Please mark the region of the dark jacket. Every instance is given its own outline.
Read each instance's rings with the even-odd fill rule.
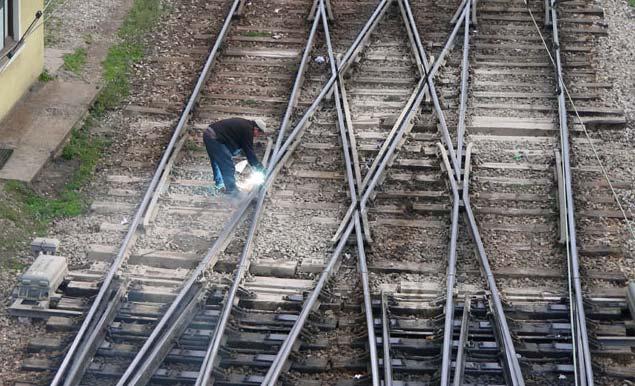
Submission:
[[[253,149],[253,129],[256,125],[253,121],[241,118],[229,118],[213,123],[209,127],[216,133],[216,140],[227,146],[233,155],[238,150],[242,150],[251,166],[257,168],[263,168]]]

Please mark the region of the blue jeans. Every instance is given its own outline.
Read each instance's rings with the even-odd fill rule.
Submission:
[[[232,192],[237,190],[235,180],[235,167],[232,157],[233,155],[228,147],[214,138],[211,138],[206,131],[203,136],[204,141],[214,174],[214,179],[216,186],[221,186],[224,184],[226,188],[226,192]],[[239,149],[236,153],[240,153]]]

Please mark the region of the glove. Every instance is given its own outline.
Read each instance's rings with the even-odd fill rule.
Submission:
[[[252,172],[248,180],[248,182],[252,185],[261,185],[265,182],[266,178],[266,169],[261,165],[252,168]]]
[[[260,165],[256,165],[253,169],[253,172],[256,173],[260,173],[264,176],[268,175],[267,174],[267,170],[262,164],[258,164]]]

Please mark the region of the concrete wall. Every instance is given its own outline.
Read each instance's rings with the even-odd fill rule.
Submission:
[[[24,44],[13,58],[8,61],[5,59],[0,60],[0,122],[15,104],[24,94],[41,73],[43,69],[44,39],[44,28],[42,24],[43,17],[37,22],[39,25],[26,39]],[[43,0],[19,0],[20,30],[21,37],[34,19],[37,11],[43,9]]]

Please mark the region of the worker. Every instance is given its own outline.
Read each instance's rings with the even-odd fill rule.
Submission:
[[[204,142],[213,170],[216,189],[220,190],[225,189],[225,194],[236,197],[240,194],[235,181],[235,166],[232,157],[237,155],[242,151],[254,172],[266,174],[265,169],[254,152],[253,147],[254,138],[264,135],[269,135],[270,131],[262,119],[250,120],[239,118],[229,118],[212,123],[204,132],[203,136]]]

